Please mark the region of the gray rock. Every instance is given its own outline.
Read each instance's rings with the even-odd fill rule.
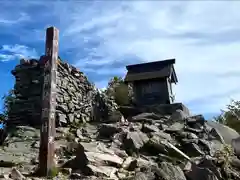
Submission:
[[[136,151],[140,150],[149,139],[146,134],[143,133],[139,131],[140,132],[128,132],[125,140],[124,141],[124,145],[127,150],[131,150]]]
[[[153,113],[143,113],[139,114],[131,118],[131,121],[138,122],[150,122],[154,120],[158,120],[161,119],[161,116],[157,115]]]
[[[137,166],[137,160],[131,157],[129,157],[125,159],[122,165],[122,168],[127,169],[125,170],[131,171],[135,170]]]
[[[203,115],[196,115],[194,116],[193,116],[186,118],[186,122],[188,126],[190,126],[192,128],[198,128],[198,129],[205,124],[205,117],[204,119]]]
[[[182,131],[185,125],[182,123],[177,122],[173,124],[164,131],[168,132],[175,132]]]
[[[236,157],[231,157],[230,160],[230,164],[234,167],[240,170],[240,159],[239,159]]]
[[[237,156],[240,156],[240,137],[234,139],[232,139],[232,143],[231,143],[235,153]]]
[[[207,168],[214,173],[214,174],[218,179],[222,179],[223,178],[220,172],[220,168],[219,168],[214,164],[213,159],[212,159],[207,156],[203,158],[202,158],[198,164],[198,167],[203,168]]]
[[[177,109],[171,116],[171,120],[178,121],[183,121],[189,116],[181,110],[179,109]]]
[[[156,126],[155,125],[143,124],[142,129],[143,132],[147,133],[154,132],[158,132],[159,130],[160,129]]]
[[[232,143],[232,140],[239,137],[239,133],[238,133],[234,130],[229,127],[226,126],[213,121],[206,121],[206,125],[210,127],[215,129],[223,138],[223,141],[224,139],[225,143],[230,144]]]
[[[156,173],[159,179],[166,180],[186,180],[185,176],[183,172],[179,166],[174,166],[173,164],[165,162],[161,162],[163,163],[160,163],[159,167],[156,171]]]
[[[70,124],[72,124],[76,121],[74,121],[75,119],[73,114],[68,114],[68,119]]]
[[[144,172],[145,173],[141,172],[137,172],[139,173],[135,173],[137,174],[131,179],[136,180],[154,180],[155,178],[154,174],[151,172],[146,172],[148,173]]]
[[[99,175],[105,175],[105,176],[110,178],[111,179],[117,179],[116,175],[114,174],[117,172],[117,168],[112,167],[108,166],[97,166],[91,165],[89,164],[88,166],[91,170],[93,173],[93,174],[97,175],[101,174]]]
[[[121,129],[119,127],[118,128],[116,124],[102,124],[99,129],[99,131],[98,131],[100,136],[102,137],[106,137],[109,138],[113,136],[115,134],[119,132],[120,132]]]
[[[59,121],[60,125],[62,123],[67,124],[67,118],[65,114],[57,114],[57,121]]]
[[[219,180],[215,174],[210,170],[207,168],[203,168],[196,166],[198,165],[192,164],[191,164],[190,168],[188,168],[190,169],[185,171],[185,176],[186,174],[187,179],[192,180]]]
[[[184,143],[182,146],[183,149],[186,154],[191,157],[197,157],[205,155],[205,153],[201,150],[197,144],[193,143],[189,142],[191,143]]]
[[[10,178],[16,180],[22,180],[27,179],[15,168],[13,168],[10,175]]]

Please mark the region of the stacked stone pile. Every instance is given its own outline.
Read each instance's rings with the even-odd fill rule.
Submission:
[[[90,83],[85,75],[74,67],[65,62],[58,60],[57,79],[57,97],[56,118],[57,126],[67,126],[79,124],[91,121],[104,121],[108,119],[112,119],[116,111],[117,107],[114,101],[103,93],[102,93],[91,83]],[[14,87],[14,91],[16,95],[16,100],[9,115],[9,120],[10,124],[20,125],[28,125],[37,126],[41,125],[40,116],[42,101],[41,103],[43,76],[43,66],[41,66],[41,59],[40,61],[32,59],[33,60],[21,60],[21,63],[11,72],[15,76],[16,82]]]
[[[85,75],[81,72],[72,66],[66,63],[59,61],[58,67],[57,90],[58,88],[57,101],[57,110],[56,114],[60,125],[74,124],[85,123],[85,122],[106,120],[112,112],[116,111],[116,106],[112,100],[98,90],[94,85],[90,83]]]
[[[66,63],[59,62],[58,66],[57,87],[57,109],[56,114],[58,118],[60,124],[66,124],[82,122],[90,122],[92,115],[92,100],[97,92],[95,87],[89,82],[84,74],[73,67]]]
[[[16,66],[12,73],[15,77],[16,81],[14,87],[14,93],[16,97],[15,101],[10,110],[8,119],[11,120],[11,123],[18,124],[20,124],[24,122],[28,124],[40,124],[38,123],[40,119],[41,102],[42,80],[42,69],[38,61],[33,59],[29,60],[25,60],[23,58],[20,62],[20,64]]]

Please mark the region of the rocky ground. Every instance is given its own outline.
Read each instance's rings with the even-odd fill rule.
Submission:
[[[183,112],[178,111],[171,116],[162,116],[152,113],[145,113],[139,114],[126,121],[120,120],[116,122],[96,124],[84,124],[80,127],[68,128],[58,128],[56,139],[56,158],[57,166],[55,179],[74,179],[105,180],[110,179],[115,180],[152,180],[156,179],[163,180],[240,180],[240,160],[234,154],[232,150],[228,145],[224,144],[221,136],[217,131],[206,124],[204,119],[201,115],[184,118]],[[39,177],[34,177],[30,173],[35,171],[38,165],[39,130],[30,127],[22,126],[18,126],[15,130],[11,130],[6,140],[5,145],[1,147],[0,158],[1,179],[42,179]]]

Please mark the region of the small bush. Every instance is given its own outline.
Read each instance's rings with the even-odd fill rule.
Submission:
[[[9,92],[2,97],[4,105],[3,103],[3,106],[4,110],[2,118],[4,115],[4,118],[6,118],[11,110],[12,107],[14,103],[16,98],[14,92],[14,90],[10,90]]]
[[[108,86],[105,92],[108,96],[114,99],[118,105],[128,105],[130,101],[128,93],[128,85],[125,84],[123,79],[121,77],[117,77],[115,76],[109,81]]]
[[[57,176],[59,173],[59,169],[57,167],[53,167],[48,174],[49,178],[53,178]]]
[[[225,111],[222,110],[222,114],[214,118],[216,121],[220,123],[230,127],[231,128],[235,130],[239,133],[240,133],[240,101],[235,101],[233,99],[229,105],[227,105],[227,110]]]
[[[119,84],[115,89],[114,98],[117,104],[120,105],[125,105],[129,104],[128,89],[127,85],[123,84]]]
[[[230,166],[230,160],[231,156],[234,156],[234,151],[232,147],[231,146],[231,145],[224,144],[224,145],[223,149],[216,151],[215,155],[213,156],[217,158],[218,163],[221,163],[222,164],[224,169],[227,168],[231,167]]]

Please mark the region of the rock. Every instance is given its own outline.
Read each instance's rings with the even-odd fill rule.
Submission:
[[[93,173],[93,174],[97,175],[101,174],[106,176],[112,179],[118,179],[115,174],[117,172],[117,168],[106,166],[100,166],[88,165],[88,166],[91,170]]]
[[[171,115],[171,120],[176,121],[182,121],[186,119],[188,117],[187,114],[185,114],[182,110],[178,109]]]
[[[72,173],[69,178],[72,179],[82,179],[83,177],[81,174],[77,173]]]
[[[231,144],[233,148],[236,155],[239,156],[240,156],[240,137],[233,139],[232,140]]]
[[[117,111],[114,111],[110,113],[108,118],[107,121],[108,122],[120,122],[123,115],[122,116],[121,112],[116,110]]]
[[[225,142],[222,136],[219,132],[220,131],[218,131],[214,128],[212,128],[209,134],[212,139],[214,139],[218,140],[222,143],[226,143]]]
[[[131,118],[131,121],[138,122],[152,122],[154,120],[158,120],[162,117],[160,116],[159,116],[153,113],[143,113],[139,114]]]
[[[142,157],[138,157],[137,160],[137,166],[140,168],[153,167],[158,165],[152,160],[147,159]]]
[[[106,137],[109,138],[113,136],[115,134],[119,132],[120,132],[120,127],[119,129],[116,125],[112,124],[101,124],[101,125],[98,132],[100,133],[98,134],[102,137]]]
[[[216,151],[223,149],[224,145],[223,147],[223,144],[219,141],[214,140],[208,141],[204,139],[199,139],[198,141],[198,145],[202,147],[203,151],[208,152],[211,156],[215,156],[213,155],[217,152]]]
[[[184,126],[184,124],[182,123],[177,122],[175,123],[169,127],[164,131],[168,132],[177,132],[183,130]]]
[[[156,173],[159,179],[166,180],[186,180],[185,176],[183,172],[179,166],[174,166],[173,164],[165,162],[164,162],[160,163],[160,165],[158,169],[157,167]]]
[[[69,123],[72,124],[73,124],[75,119],[73,114],[69,114],[68,117]]]
[[[223,125],[213,121],[206,121],[205,125],[215,129],[223,138],[224,142],[228,144],[231,144],[233,139],[235,139],[239,137],[239,133],[238,133],[234,130],[229,127]]]
[[[31,146],[33,148],[40,148],[40,142],[38,141],[36,141],[32,143]]]
[[[156,136],[163,140],[173,141],[172,140],[172,139],[171,135],[166,133],[162,131],[157,131],[159,132],[151,133],[152,137]]]
[[[124,146],[126,149],[127,150],[131,150],[136,151],[140,150],[149,139],[146,134],[143,133],[139,131],[140,132],[128,132],[125,140],[124,141]]]
[[[231,157],[230,162],[231,165],[236,168],[240,170],[240,159],[239,159],[236,157]]]
[[[65,114],[58,114],[57,117],[57,121],[59,121],[60,125],[62,123],[67,124],[67,118]]]
[[[185,171],[185,176],[186,174],[187,179],[192,180],[218,180],[218,179],[212,171],[207,168],[203,168],[196,166],[198,165],[192,164],[191,163],[191,167],[189,171]]]
[[[198,167],[202,168],[206,168],[210,170],[210,171],[214,173],[214,174],[218,179],[222,179],[223,178],[220,172],[220,168],[219,168],[215,165],[213,161],[210,157],[206,156],[207,157],[202,158],[198,164]]]
[[[155,155],[159,153],[167,154],[168,153],[167,149],[167,145],[166,147],[165,142],[167,141],[162,138],[158,136],[153,136],[148,142],[145,147],[147,147],[147,150],[145,150],[151,154]]]
[[[123,159],[114,154],[110,154],[107,152],[96,152],[100,150],[96,150],[95,152],[88,151],[80,144],[79,144],[77,149],[76,152],[76,157],[65,163],[63,167],[65,168],[80,169],[86,173],[88,174],[93,171],[91,167],[93,166],[87,166],[90,165],[98,165],[106,166],[110,164],[115,164],[115,166],[119,166],[123,163]],[[89,151],[91,149],[90,147]]]
[[[205,120],[203,116],[204,115],[195,115],[197,116],[193,116],[186,118],[186,123],[189,127],[197,129],[199,129],[205,124]]]
[[[15,168],[13,168],[10,175],[10,178],[16,180],[22,180],[27,179]]]
[[[133,157],[127,157],[124,162],[123,161],[122,168],[123,168],[129,171],[133,171],[137,166],[137,160],[132,158]]]
[[[132,179],[135,180],[154,180],[155,178],[154,174],[150,172],[147,173],[139,172],[137,173],[136,174]]]
[[[147,133],[154,132],[158,132],[159,130],[160,129],[156,126],[155,125],[143,124],[142,128],[142,132]]]
[[[196,134],[192,133],[187,133],[187,138],[192,139],[198,139],[198,136]]]
[[[182,146],[183,150],[185,151],[188,156],[193,157],[203,156],[205,153],[201,150],[197,144],[189,142],[190,143],[184,143]]]
[[[9,161],[5,161],[1,160],[0,163],[0,167],[13,167],[17,165],[17,163]]]
[[[117,165],[121,165],[123,163],[123,159],[119,157],[116,155],[102,153],[92,152],[85,152],[85,154],[87,158],[89,161],[94,163],[95,164],[113,163]]]

